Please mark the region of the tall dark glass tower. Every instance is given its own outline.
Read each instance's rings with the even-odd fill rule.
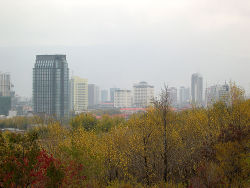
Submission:
[[[64,118],[68,117],[69,111],[69,71],[67,62],[66,55],[36,55],[36,61],[35,65],[33,69],[33,109],[35,113],[39,114],[43,114],[55,116],[57,118]]]

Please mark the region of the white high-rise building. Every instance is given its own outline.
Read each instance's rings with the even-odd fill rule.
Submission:
[[[207,88],[206,87],[205,96],[205,100],[206,106],[210,106],[212,105],[219,100],[219,87],[221,86],[217,85],[212,85],[214,86],[211,86]]]
[[[6,73],[0,73],[0,96],[11,96],[11,85],[10,78],[10,74]]]
[[[173,87],[171,87],[167,89],[170,101],[170,103],[172,107],[177,107],[177,88]]]
[[[117,108],[124,108],[131,107],[132,105],[132,94],[131,90],[115,90],[114,95],[114,107]]]
[[[190,88],[187,88],[182,86],[181,88],[180,86],[179,93],[179,103],[181,107],[185,106],[189,104],[190,104]]]
[[[89,80],[85,79],[75,76],[73,76],[70,81],[70,109],[73,111],[77,112],[81,112],[85,110],[87,110],[88,104],[88,81]]]
[[[197,73],[193,74],[192,73],[191,82],[191,90],[192,104],[199,106],[202,106],[203,98],[203,79],[201,75]]]
[[[219,100],[227,104],[230,102],[230,86],[226,83],[220,87],[219,94]]]
[[[150,85],[146,82],[141,82],[137,84],[134,84],[133,89],[133,102],[135,107],[143,107],[141,108],[147,107],[151,105],[152,105],[152,100],[154,97],[154,86]]]
[[[205,95],[206,106],[210,106],[219,101],[221,101],[227,104],[228,104],[230,95],[230,90],[229,85],[225,83],[224,85],[214,85],[207,88],[206,89],[206,97]]]

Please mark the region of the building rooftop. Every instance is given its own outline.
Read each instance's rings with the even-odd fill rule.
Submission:
[[[146,87],[154,88],[154,86],[148,84],[147,82],[143,81],[141,82],[137,83],[139,84],[134,84],[133,88],[134,87],[139,88],[148,88]]]
[[[37,61],[42,60],[52,60],[61,59],[66,60],[66,55],[64,54],[55,54],[53,55],[36,55],[36,60],[39,60]]]

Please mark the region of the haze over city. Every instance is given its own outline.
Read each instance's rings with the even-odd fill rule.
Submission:
[[[77,75],[88,79],[90,83],[94,83],[103,88],[117,87],[130,89],[132,84],[144,80],[155,86],[157,92],[162,87],[164,82],[169,85],[177,87],[184,86],[190,86],[191,82],[190,77],[193,72],[200,72],[204,77],[204,88],[210,85],[232,80],[246,89],[249,94],[250,88],[249,77],[250,63],[250,50],[249,46],[250,40],[250,2],[246,0],[237,1],[195,0],[188,1],[182,0],[169,1],[157,0],[129,0],[125,1],[113,0],[87,0],[83,1],[75,0],[39,0],[35,1],[29,0],[18,1],[12,0],[5,1],[1,0],[0,15],[0,71],[5,72],[10,72],[16,93],[22,96],[32,97],[32,71],[35,61],[35,54],[66,54],[71,74]]]
[[[250,6],[250,0],[0,0],[0,187],[82,187],[105,188],[224,188],[250,188],[250,149]]]

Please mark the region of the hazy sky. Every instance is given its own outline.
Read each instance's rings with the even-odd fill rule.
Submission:
[[[55,54],[62,53],[66,54],[69,66],[74,75],[89,79],[89,83],[95,83],[103,88],[107,88],[115,86],[123,88],[131,88],[133,83],[143,80],[155,85],[158,90],[165,81],[168,85],[178,87],[182,85],[189,86],[191,74],[195,72],[201,73],[204,78],[204,86],[231,80],[235,81],[250,92],[250,0],[0,0],[0,71],[11,73],[13,83],[17,94],[24,96],[32,96],[32,69],[34,65],[36,54]]]

